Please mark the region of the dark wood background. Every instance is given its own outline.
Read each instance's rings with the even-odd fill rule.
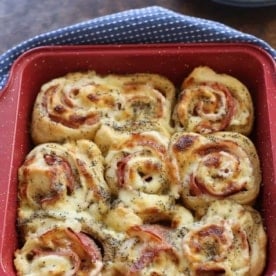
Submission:
[[[34,36],[35,35],[73,24],[105,15],[130,9],[139,8],[156,5],[164,7],[183,14],[218,21],[246,33],[252,34],[268,42],[272,47],[276,48],[276,6],[271,7],[251,8],[243,8],[226,6],[215,3],[210,0],[57,0],[47,0],[43,1],[35,0],[0,0],[0,54],[16,44]]]

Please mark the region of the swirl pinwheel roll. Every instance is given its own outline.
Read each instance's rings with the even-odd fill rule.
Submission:
[[[76,232],[69,228],[54,228],[38,236],[34,236],[28,239],[20,250],[19,248],[15,253],[15,258],[14,263],[17,271],[17,275],[78,275],[99,275],[103,266],[101,250],[98,247],[93,239],[84,233],[80,232]]]
[[[227,198],[232,199],[241,204],[252,204],[256,198],[259,192],[261,179],[260,165],[258,156],[255,148],[251,140],[242,134],[231,132],[219,132],[203,136],[196,133],[180,132],[174,134],[171,139],[170,150],[171,156],[177,167],[179,180],[181,187],[181,195],[184,202],[188,207],[200,213],[207,207],[210,202]]]
[[[175,182],[176,177],[174,171],[170,170],[171,164],[167,154],[169,141],[167,137],[155,131],[147,131],[149,132],[131,133],[127,135],[121,136],[121,139],[116,141],[117,143],[111,146],[105,158],[105,178],[113,194],[117,195],[120,190],[132,190],[142,192],[147,194],[164,195],[170,195],[177,196],[178,188]]]
[[[86,140],[79,140],[65,143],[66,144],[47,143],[36,146],[26,157],[25,161],[19,169],[18,174],[19,181],[18,186],[19,207],[18,212],[19,225],[24,225],[24,221],[29,219],[37,214],[42,217],[41,212],[46,212],[52,216],[63,214],[65,217],[68,212],[73,212],[78,213],[84,210],[88,210],[95,217],[99,216],[100,212],[104,213],[107,208],[110,195],[109,189],[104,180],[103,175],[103,158],[99,149],[93,142]]]
[[[70,73],[62,77],[54,79],[43,85],[36,99],[33,111],[31,131],[33,140],[36,144],[46,142],[59,142],[69,139],[93,139],[97,130],[102,124],[106,124],[116,129],[131,130],[134,128],[139,128],[142,124],[151,126],[151,122],[157,121],[163,125],[165,129],[170,130],[170,118],[173,100],[175,96],[175,87],[169,80],[162,76],[155,74],[145,74],[141,73],[126,75],[117,75],[113,74],[105,75],[100,75],[93,71],[81,72]]]
[[[179,272],[183,269],[178,254],[173,245],[170,236],[170,231],[164,226],[152,224],[148,225],[133,226],[127,230],[127,237],[124,242],[121,243],[117,251],[113,262],[109,263],[104,270],[104,275],[136,275],[134,276],[143,275],[183,275]]]
[[[182,245],[183,247],[183,256],[188,260],[190,273],[189,275],[243,275],[241,276],[261,275],[265,265],[267,237],[263,227],[262,221],[259,213],[251,207],[241,205],[229,200],[217,201],[211,204],[205,216],[191,228],[187,235],[183,239]]]
[[[178,129],[190,132],[195,132],[203,134],[226,130],[237,132],[247,135],[251,133],[254,118],[252,101],[251,96],[246,86],[237,79],[227,74],[218,74],[210,68],[205,66],[201,66],[194,69],[190,74],[183,82],[181,88],[181,92],[178,98],[173,114],[173,119]]]

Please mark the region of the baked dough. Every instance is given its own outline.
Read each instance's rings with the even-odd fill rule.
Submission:
[[[167,131],[171,131],[170,120],[172,106],[175,96],[175,87],[169,80],[162,76],[155,74],[144,74],[118,75],[111,74],[103,76],[93,71],[81,72],[70,73],[62,77],[54,79],[43,85],[36,99],[33,110],[31,132],[34,143],[55,142],[61,142],[67,139],[93,139],[97,130],[102,124],[111,126],[111,128],[128,131],[134,129],[138,129],[142,125],[146,126],[150,129],[153,122],[157,122],[163,126]]]
[[[266,246],[267,240],[260,215],[252,208],[247,206],[243,206],[228,200],[218,201],[211,204],[205,216],[199,222],[195,223],[183,240],[183,257],[187,259],[189,264],[190,275],[211,275],[215,274],[224,275],[257,275],[261,275],[265,265]]]
[[[182,275],[183,267],[182,268],[183,261],[180,260],[178,253],[172,243],[169,230],[163,226],[153,224],[149,225],[146,224],[141,226],[134,226],[128,229],[126,239],[117,250],[116,255],[113,262],[108,265],[103,271],[103,275],[178,275]]]
[[[167,130],[163,128],[161,124],[157,122],[151,122],[148,124],[143,124],[141,125],[136,129],[137,128],[130,130],[115,129],[107,125],[102,125],[97,131],[95,136],[94,141],[100,149],[104,157],[105,156],[106,156],[108,151],[113,147],[116,146],[122,142],[122,140],[127,139],[131,136],[136,135],[138,135],[142,133],[148,133],[152,132],[153,133],[157,133],[157,135],[161,137],[162,140],[169,140],[171,136],[172,133],[168,132]]]
[[[147,194],[168,195],[173,195],[177,196],[177,188],[179,187],[174,186],[175,180],[175,176],[174,172],[170,170],[170,166],[167,153],[168,149],[169,139],[155,131],[147,131],[149,132],[133,133],[127,135],[121,136],[121,139],[116,139],[116,143],[110,146],[108,153],[105,157],[105,178],[113,194],[117,194],[122,189],[143,192]]]
[[[51,143],[47,143],[36,146],[26,157],[25,161],[19,169],[18,174],[19,181],[18,186],[19,207],[18,208],[18,224],[24,228],[23,231],[26,235],[30,223],[31,232],[36,231],[35,226],[40,227],[41,221],[45,218],[51,217],[60,220],[70,219],[73,225],[82,218],[88,220],[87,215],[81,212],[89,210],[90,214],[95,218],[100,219],[101,214],[104,214],[108,208],[110,193],[109,189],[104,180],[103,173],[103,158],[99,149],[93,142],[83,139],[81,140],[68,142],[64,144]]]
[[[117,199],[110,210],[105,217],[104,221],[108,227],[116,231],[122,232],[126,232],[128,228],[137,225],[141,225],[147,223],[163,224],[170,225],[172,229],[178,229],[184,227],[193,222],[194,217],[190,211],[181,205],[176,204],[175,200],[171,197],[166,195],[152,195],[134,191],[125,191],[120,191]]]
[[[15,252],[15,258],[14,263],[17,271],[17,275],[41,275],[45,276],[52,275],[99,275],[99,274],[103,266],[101,251],[91,237],[81,232],[76,232],[69,228],[54,228],[36,237],[33,237],[27,240],[23,247]]]
[[[256,150],[251,140],[242,134],[231,132],[219,132],[207,135],[203,135],[191,132],[179,132],[172,136],[170,147],[170,153],[174,162],[178,170],[178,175],[181,188],[181,196],[185,205],[194,210],[200,215],[210,202],[227,198],[232,199],[241,204],[253,204],[259,192],[261,179],[260,164]]]
[[[203,134],[224,130],[238,132],[247,135],[251,133],[253,122],[253,105],[251,96],[246,86],[237,79],[229,75],[217,73],[210,68],[205,66],[201,66],[194,69],[187,78],[183,81],[181,88],[181,92],[178,98],[173,117],[176,127],[180,130],[191,132],[195,132]]]

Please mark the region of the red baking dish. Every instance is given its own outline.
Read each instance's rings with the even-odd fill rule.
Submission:
[[[166,76],[178,86],[193,68],[200,65],[207,65],[219,72],[228,73],[242,81],[250,90],[255,106],[255,122],[253,134],[250,138],[255,142],[261,161],[263,180],[261,193],[259,197],[258,207],[263,216],[268,236],[268,255],[266,269],[264,275],[276,275],[276,143],[276,66],[272,58],[264,51],[255,46],[244,44],[223,44],[162,44],[132,45],[78,46],[52,46],[36,48],[25,53],[17,59],[13,66],[6,86],[0,96],[0,151],[1,155],[0,178],[0,252],[1,256],[0,275],[14,275],[13,254],[18,245],[16,227],[17,189],[17,171],[25,157],[32,147],[29,131],[33,103],[41,85],[53,78],[63,75],[68,72],[91,69],[101,73],[123,73],[145,72],[158,73]]]

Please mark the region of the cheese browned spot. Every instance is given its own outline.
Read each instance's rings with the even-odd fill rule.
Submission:
[[[194,142],[197,138],[197,136],[192,135],[188,136],[190,135],[187,135],[180,137],[174,145],[174,147],[173,145],[175,151],[185,151],[185,150],[190,148],[194,143]]]

